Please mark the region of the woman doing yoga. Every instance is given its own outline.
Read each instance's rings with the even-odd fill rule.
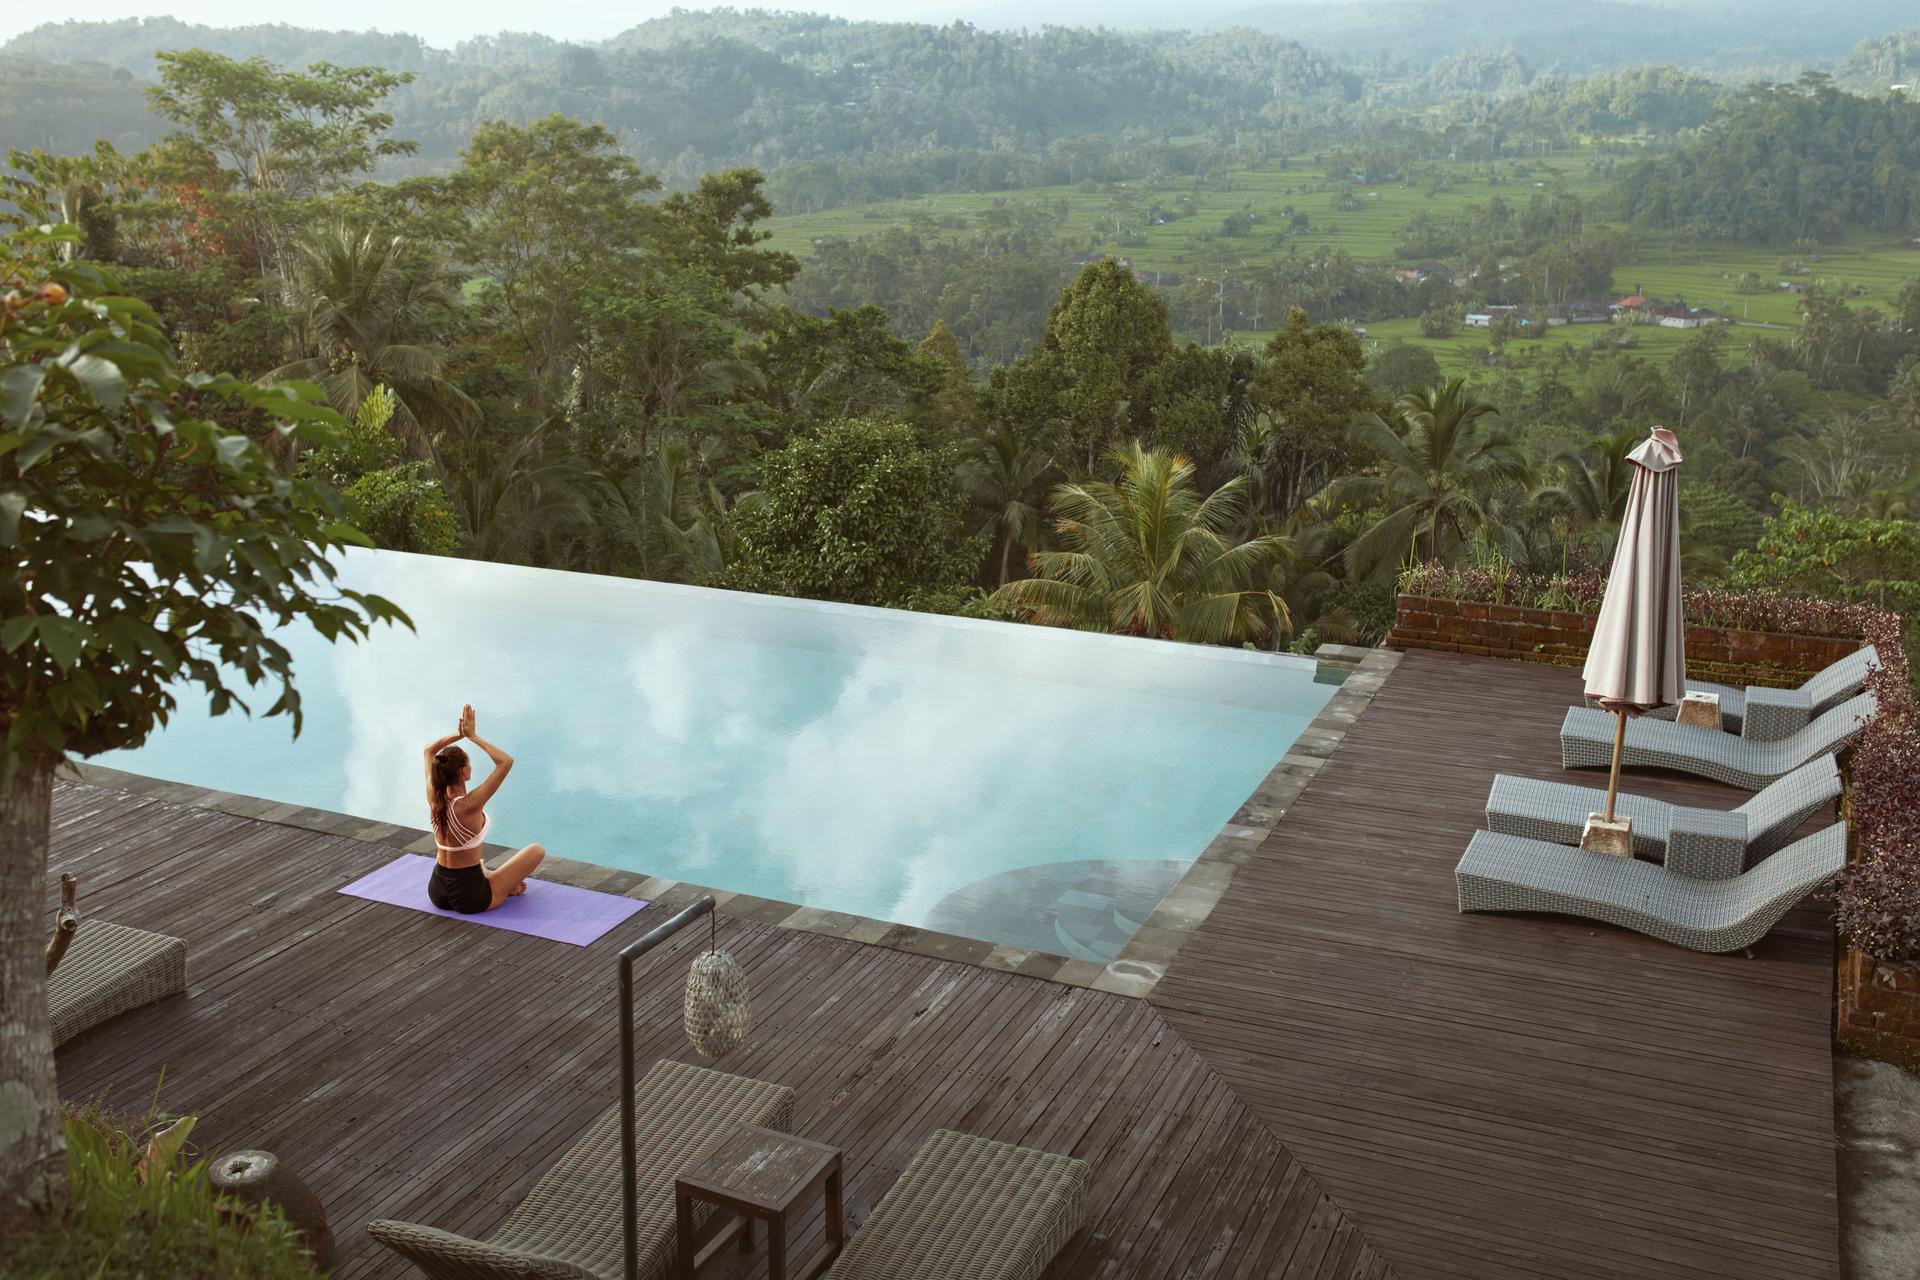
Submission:
[[[491,871],[483,865],[481,851],[490,823],[484,808],[512,769],[513,757],[477,736],[473,708],[464,706],[457,731],[425,748],[428,799],[437,853],[428,888],[429,900],[438,908],[470,915],[497,908],[506,898],[524,893],[527,879],[543,860],[545,851],[540,844],[528,844]],[[470,740],[490,758],[493,767],[484,782],[469,790],[471,767],[466,752],[456,744],[462,737]]]

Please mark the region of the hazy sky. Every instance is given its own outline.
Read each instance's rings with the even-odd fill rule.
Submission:
[[[250,0],[168,0],[141,4],[138,0],[75,0],[59,8],[60,17],[86,21],[169,15],[188,22],[227,27],[268,22],[333,29],[403,31],[421,35],[436,46],[447,47],[465,37],[507,30],[533,30],[556,38],[587,40],[605,38],[674,7],[674,0],[631,0],[624,4],[583,4],[528,6],[521,0],[342,0],[292,13]],[[831,13],[847,17],[913,19],[929,16],[948,17],[1001,6],[981,0],[763,0],[734,0],[734,8],[764,7]],[[53,10],[24,2],[0,4],[0,41],[41,24]],[[680,0],[680,8],[704,8],[710,5]]]

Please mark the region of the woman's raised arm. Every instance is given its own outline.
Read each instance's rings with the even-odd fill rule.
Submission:
[[[502,749],[480,738],[475,730],[471,710],[463,720],[467,738],[488,755],[493,766],[486,779],[477,786],[469,789],[465,799],[475,807],[484,807],[503,782],[513,766],[513,757]]]

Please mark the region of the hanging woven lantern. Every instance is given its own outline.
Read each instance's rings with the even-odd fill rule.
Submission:
[[[689,972],[684,1003],[684,1028],[692,1045],[702,1057],[722,1058],[743,1043],[750,1024],[750,1001],[746,972],[729,953],[715,949],[710,925],[710,948],[695,959]]]

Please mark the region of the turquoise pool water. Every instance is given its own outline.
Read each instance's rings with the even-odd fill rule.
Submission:
[[[103,764],[188,783],[415,826],[427,825],[420,750],[473,703],[480,733],[516,756],[515,771],[490,807],[497,842],[540,842],[559,855],[724,889],[1007,942],[1072,952],[1085,928],[1059,920],[1063,900],[1098,917],[1091,952],[1111,951],[1170,878],[1209,843],[1332,694],[1309,659],[946,618],[389,552],[351,552],[342,563],[343,584],[386,596],[410,613],[418,632],[382,627],[367,644],[330,646],[304,628],[287,632],[307,720],[296,742],[285,719],[213,718],[189,698],[171,724],[140,749],[103,757]],[[1037,886],[1031,902],[1020,898],[1023,875]]]

